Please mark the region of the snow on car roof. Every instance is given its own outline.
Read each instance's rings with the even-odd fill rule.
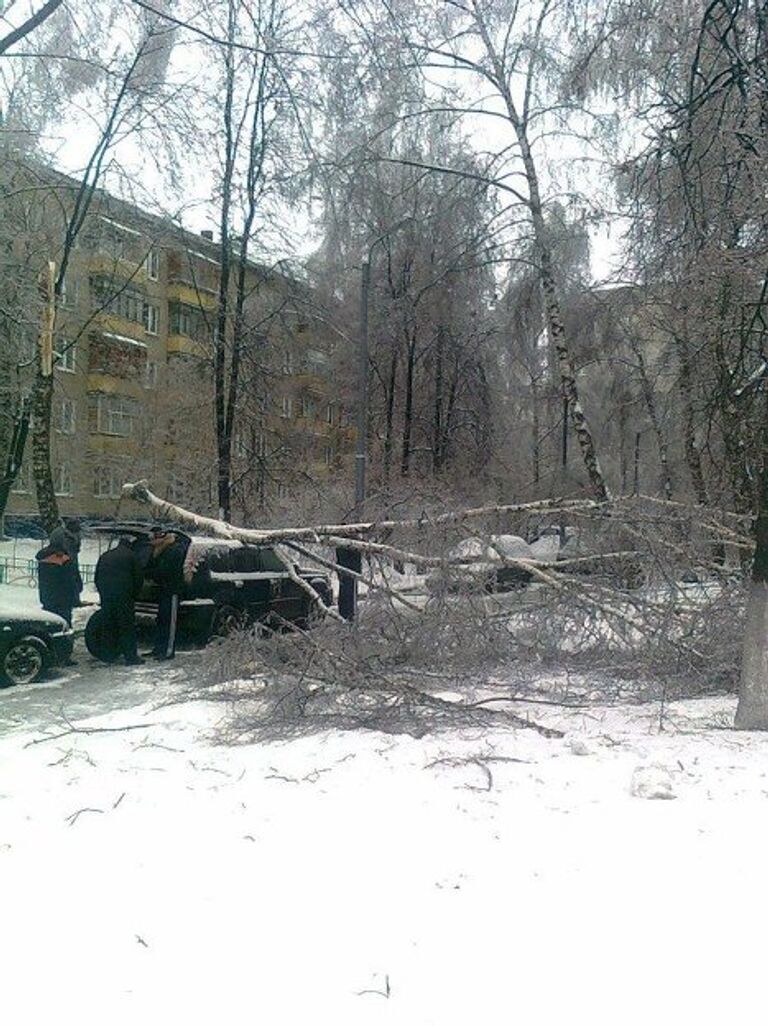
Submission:
[[[535,558],[533,551],[525,540],[515,535],[492,535],[486,538],[474,536],[464,539],[455,546],[449,554],[451,559],[481,559],[493,562],[499,562],[503,559],[531,559]]]

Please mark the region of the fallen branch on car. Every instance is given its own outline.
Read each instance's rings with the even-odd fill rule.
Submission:
[[[334,536],[346,539],[388,530],[437,526],[460,523],[466,520],[483,518],[493,515],[505,515],[526,513],[553,514],[575,510],[599,511],[605,506],[594,500],[542,500],[529,503],[490,506],[453,511],[433,516],[424,515],[415,519],[371,521],[354,524],[343,524],[264,530],[237,527],[219,519],[199,515],[160,498],[150,491],[145,481],[123,484],[122,492],[124,497],[133,499],[150,507],[160,519],[172,520],[219,538],[258,544],[278,543],[286,539],[316,542]]]

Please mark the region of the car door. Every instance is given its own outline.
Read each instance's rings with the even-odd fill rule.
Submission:
[[[229,571],[229,587],[236,604],[246,609],[250,620],[261,620],[267,615],[271,608],[272,599],[271,582],[268,575],[263,574],[259,547],[243,545],[228,550],[226,563]]]
[[[296,582],[291,579],[283,561],[277,555],[273,547],[263,546],[260,551],[260,562],[263,572],[270,576],[271,611],[285,621],[294,622],[305,617],[308,604],[308,599],[306,593]]]

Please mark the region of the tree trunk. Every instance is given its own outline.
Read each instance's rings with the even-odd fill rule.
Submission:
[[[457,354],[454,363],[446,405],[445,415],[443,421],[443,433],[441,447],[444,464],[451,458],[453,450],[452,441],[459,381],[459,376],[461,371]]]
[[[709,500],[699,451],[696,442],[694,401],[693,400],[693,378],[687,333],[684,337],[676,334],[675,339],[680,367],[679,384],[683,408],[683,435],[685,459],[690,473],[696,500],[701,505],[708,505]]]
[[[549,339],[557,354],[563,394],[569,405],[572,424],[581,449],[583,461],[595,496],[598,501],[607,501],[610,497],[600,465],[595,444],[586,415],[581,405],[574,366],[567,337],[558,288],[554,272],[542,202],[537,169],[530,146],[527,123],[518,111],[503,64],[490,37],[483,13],[477,0],[471,0],[476,24],[494,71],[495,84],[503,100],[508,120],[514,131],[518,143],[529,195],[528,202],[538,257],[538,271],[544,304],[546,325]]]
[[[410,467],[413,421],[413,399],[416,342],[412,335],[408,340],[406,358],[406,376],[401,465],[401,477],[407,477],[410,472]]]
[[[540,465],[541,461],[540,454],[540,413],[539,408],[540,400],[537,376],[531,375],[531,382],[532,416],[532,476],[534,485],[538,485],[540,481]]]
[[[397,374],[398,355],[397,348],[393,348],[390,365],[386,399],[385,430],[383,461],[383,473],[384,483],[388,484],[390,479],[392,456],[394,444],[394,414]]]
[[[53,481],[50,462],[51,420],[50,413],[52,406],[54,378],[52,373],[45,374],[43,368],[38,368],[32,392],[32,464],[39,511],[44,528],[50,533],[59,523],[60,517]]]
[[[231,515],[231,463],[232,441],[231,432],[228,428],[226,404],[226,382],[228,307],[231,266],[230,223],[236,142],[233,122],[234,80],[235,72],[233,51],[228,47],[224,54],[226,79],[223,114],[225,154],[221,190],[220,231],[220,271],[214,345],[215,420],[217,453],[217,493],[220,518],[228,522]],[[228,38],[234,39],[235,6],[230,1],[228,16]]]
[[[29,425],[30,416],[27,402],[23,402],[18,414],[15,419],[11,436],[7,442],[7,456],[2,479],[0,483],[0,533],[2,535],[3,521],[10,493],[21,469]]]
[[[433,436],[432,453],[433,473],[437,475],[442,470],[443,462],[443,390],[444,386],[443,371],[444,328],[438,325],[436,342],[435,363],[435,388],[433,418]]]
[[[619,454],[621,489],[621,495],[627,495],[628,470],[627,445],[627,433],[628,419],[627,404],[623,400],[619,402],[618,420],[619,440]]]
[[[734,724],[737,729],[758,730],[768,730],[768,394],[764,398],[763,446],[759,504],[756,528],[756,543],[750,591],[748,598],[742,656],[739,697]]]

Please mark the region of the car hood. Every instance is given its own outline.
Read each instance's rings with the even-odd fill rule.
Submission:
[[[0,609],[0,632],[4,627],[15,628],[21,626],[27,626],[31,629],[44,630],[51,632],[67,629],[68,625],[64,619],[56,614],[42,610],[22,609],[15,610]]]

